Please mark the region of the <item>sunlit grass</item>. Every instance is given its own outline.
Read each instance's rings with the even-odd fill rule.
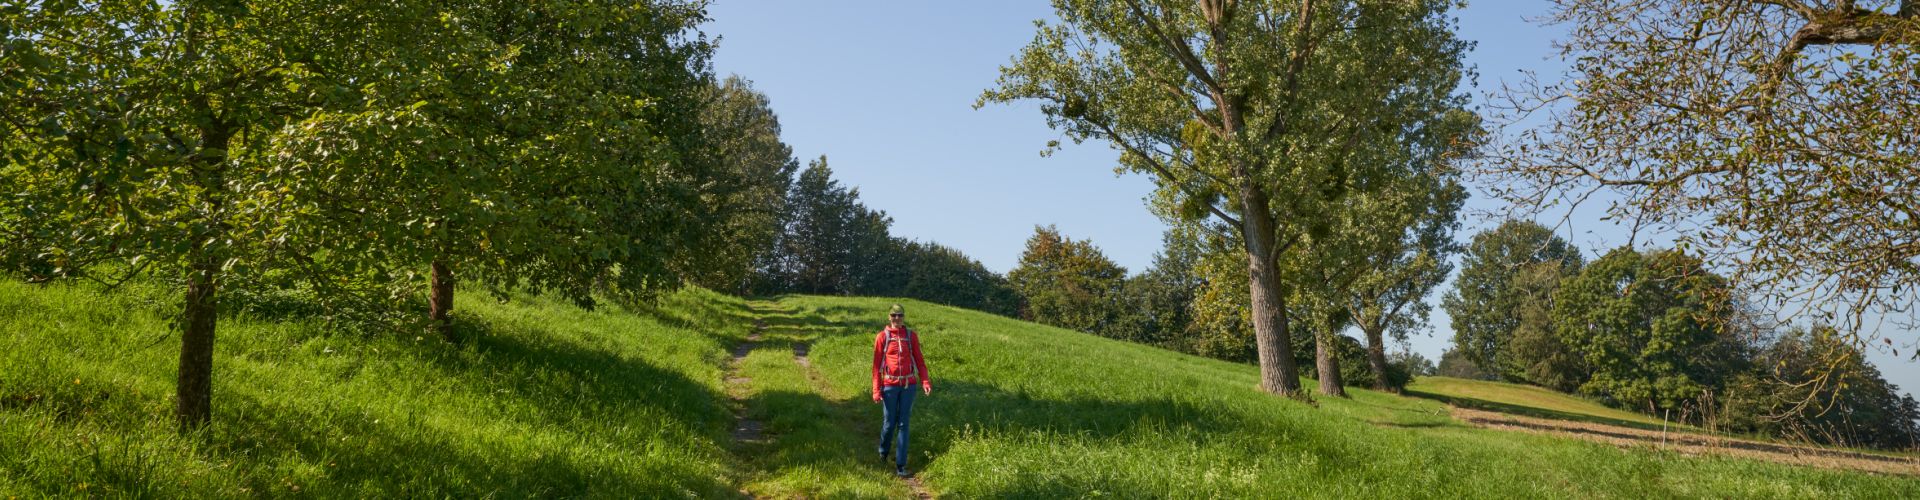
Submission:
[[[914,457],[931,489],[963,497],[1075,497],[1104,494],[1132,497],[1534,497],[1912,497],[1920,494],[1920,480],[1794,467],[1769,463],[1615,447],[1549,436],[1471,428],[1453,421],[1439,402],[1355,389],[1353,399],[1317,398],[1318,407],[1262,394],[1255,389],[1256,369],[973,312],[907,301],[910,321],[923,336],[935,393],[918,401],[914,414]],[[840,390],[865,390],[871,334],[830,337],[813,347],[815,363]],[[863,332],[876,330],[891,299],[796,297],[784,303]]]
[[[1658,417],[1612,408],[1590,400],[1538,387],[1510,383],[1442,377],[1421,377],[1406,388],[1410,394],[1450,401],[1462,405],[1498,411],[1531,413],[1535,416],[1658,429],[1664,425],[1677,430],[1700,431],[1694,428],[1669,421],[1664,422]]]
[[[451,346],[427,337],[339,335],[306,320],[222,319],[216,352],[213,425],[200,435],[175,434],[169,415],[178,342],[147,296],[137,290],[105,295],[84,286],[0,283],[0,399],[0,496],[48,494],[184,497],[278,496],[301,493],[343,497],[711,496],[731,492],[733,468],[725,447],[731,417],[722,404],[718,360],[746,322],[737,301],[702,291],[689,291],[665,298],[659,312],[638,314],[607,308],[593,313],[543,298],[524,297],[502,304],[471,293],[459,310],[470,342]]]
[[[169,416],[177,342],[160,313],[175,298],[136,290],[108,294],[80,285],[35,286],[4,283],[0,293],[0,496],[219,497],[729,497],[733,496],[898,498],[908,490],[872,452],[881,411],[867,398],[871,340],[891,299],[798,296],[754,303],[697,290],[676,293],[649,309],[585,311],[545,297],[518,297],[503,305],[471,293],[458,310],[468,341],[452,346],[425,336],[340,334],[310,319],[223,318],[216,361],[214,424],[203,434],[178,436]],[[1551,436],[1474,428],[1455,422],[1441,402],[1354,389],[1352,399],[1318,398],[1316,406],[1259,393],[1255,367],[1194,357],[969,311],[904,300],[925,344],[935,391],[915,404],[911,464],[933,493],[960,498],[1121,496],[1126,497],[1653,497],[1920,498],[1920,480],[1616,447]],[[745,339],[756,316],[770,326],[737,373],[750,379],[730,387],[724,380],[733,346]],[[1550,401],[1496,386],[1492,399],[1559,412],[1594,412],[1577,400]],[[764,442],[735,444],[733,393],[746,415],[764,423]],[[811,371],[793,360],[796,344],[810,345]],[[1433,378],[1414,389],[1463,392]]]

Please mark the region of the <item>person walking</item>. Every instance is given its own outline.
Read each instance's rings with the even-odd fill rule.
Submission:
[[[907,327],[904,321],[904,308],[897,303],[890,307],[888,325],[877,334],[874,344],[872,371],[873,400],[883,404],[883,421],[878,452],[884,461],[891,454],[896,463],[895,474],[900,477],[907,477],[908,423],[914,398],[913,385],[918,384],[923,393],[930,395],[931,386],[917,333]],[[893,449],[897,439],[897,451]]]

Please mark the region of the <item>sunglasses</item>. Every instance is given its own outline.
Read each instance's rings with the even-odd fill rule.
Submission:
[[[901,318],[905,316],[902,314],[890,314],[889,316],[893,318]]]

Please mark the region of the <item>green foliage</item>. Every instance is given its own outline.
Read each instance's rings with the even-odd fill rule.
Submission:
[[[1100,334],[1117,329],[1125,306],[1124,299],[1126,271],[1108,259],[1088,240],[1073,240],[1062,235],[1053,226],[1037,227],[1034,235],[1028,239],[1018,265],[1006,275],[1009,283],[1022,297],[1026,306],[1022,313],[1023,319],[1082,332]]]
[[[793,157],[791,148],[780,140],[780,125],[767,97],[751,87],[751,82],[736,75],[727,77],[721,85],[707,89],[705,106],[701,116],[701,130],[712,160],[725,176],[715,192],[704,196],[701,204],[727,211],[719,225],[720,238],[696,253],[703,258],[689,268],[688,277],[694,283],[710,289],[747,293],[753,285],[756,270],[769,264],[768,257],[775,255],[788,193],[794,182],[798,164]]]
[[[1864,358],[1863,352],[1831,327],[1789,330],[1758,350],[1753,359],[1755,371],[1738,375],[1726,384],[1718,423],[1727,429],[1826,444],[1883,449],[1920,450],[1920,402],[1903,394]]]
[[[342,315],[381,319],[425,279],[417,271],[429,262],[444,264],[502,296],[511,287],[554,292],[590,305],[595,288],[629,300],[680,286],[680,263],[714,238],[713,223],[726,215],[701,204],[702,187],[715,184],[712,168],[690,159],[701,146],[695,92],[707,84],[708,42],[692,29],[705,19],[701,5],[667,1],[617,4],[562,4],[297,1],[293,2],[31,3],[0,10],[8,30],[0,65],[5,166],[1,169],[0,262],[35,281],[112,270],[184,282],[181,402],[183,423],[204,423],[205,383],[218,306],[224,296],[260,297],[291,289],[329,310],[359,309]]]
[[[873,210],[860,203],[858,190],[839,185],[823,155],[802,171],[786,194],[772,248],[754,258],[758,263],[751,279],[751,292],[760,294],[803,293],[904,296],[1011,316],[1019,312],[1021,300],[1004,278],[955,249],[932,242],[916,242],[890,236],[891,219],[882,211]]]
[[[1460,379],[1481,380],[1494,380],[1498,378],[1497,374],[1482,368],[1475,363],[1471,358],[1458,348],[1451,348],[1444,350],[1435,370],[1435,375]]]
[[[1413,378],[1436,375],[1437,371],[1436,365],[1422,355],[1409,349],[1394,352],[1388,355],[1389,362],[1407,374],[1410,382]]]
[[[1241,362],[1254,362],[1256,352],[1250,308],[1246,306],[1250,301],[1244,251],[1226,246],[1217,241],[1204,242],[1210,251],[1204,252],[1193,267],[1202,284],[1197,290],[1192,305],[1192,325],[1187,329],[1179,342],[1181,351],[1216,359]],[[1302,350],[1291,354],[1311,356],[1311,350]],[[1297,339],[1311,340],[1304,336],[1296,336]]]
[[[1260,385],[1274,392],[1293,392],[1294,369],[1280,360],[1291,358],[1286,295],[1315,282],[1308,277],[1281,273],[1293,261],[1327,257],[1301,240],[1327,237],[1339,217],[1353,209],[1347,197],[1385,192],[1399,174],[1432,167],[1459,154],[1477,120],[1464,111],[1465,95],[1453,94],[1466,71],[1460,60],[1469,44],[1456,38],[1447,23],[1451,1],[1193,2],[1058,0],[1053,3],[1059,23],[1036,22],[1037,35],[1002,71],[996,86],[983,93],[977,105],[1036,99],[1050,124],[1076,143],[1096,139],[1121,151],[1118,170],[1148,175],[1156,182],[1155,209],[1170,219],[1217,228],[1244,250],[1252,316],[1265,373]]]
[[[771,271],[775,290],[790,290],[819,294],[824,293],[839,294],[852,293],[852,269],[859,264],[852,258],[858,245],[870,245],[885,236],[859,232],[873,227],[858,224],[870,211],[858,202],[858,190],[843,187],[834,179],[823,155],[802,170],[788,196],[786,228],[781,239],[779,266]]]
[[[1123,286],[1121,316],[1117,326],[1102,333],[1103,336],[1182,351],[1181,341],[1193,324],[1193,307],[1204,280],[1195,269],[1203,255],[1198,241],[1188,235],[1194,230],[1189,227],[1174,227],[1163,235],[1163,249],[1155,255],[1154,263],[1145,271],[1128,278]]]
[[[1587,361],[1571,343],[1556,331],[1554,321],[1555,292],[1566,277],[1564,267],[1550,263],[1538,263],[1523,266],[1509,278],[1509,290],[1518,296],[1512,303],[1512,329],[1498,352],[1497,361],[1506,380],[1519,380],[1565,392],[1575,392],[1590,374]]]
[[[1552,329],[1545,312],[1553,309],[1554,292],[1560,278],[1578,272],[1582,262],[1578,251],[1546,227],[1527,221],[1509,220],[1494,229],[1475,235],[1467,248],[1455,287],[1443,296],[1441,306],[1451,316],[1454,350],[1474,365],[1509,380],[1527,380],[1527,369],[1538,362],[1537,358],[1515,359],[1510,347],[1515,336],[1524,332],[1536,339]],[[1539,350],[1528,350],[1529,355],[1550,354],[1558,350],[1548,349],[1543,353]]]
[[[1683,414],[1699,411],[1695,400],[1743,368],[1738,344],[1722,334],[1731,314],[1726,280],[1705,270],[1699,260],[1670,249],[1646,254],[1623,246],[1585,267],[1579,274],[1564,281],[1555,295],[1555,330],[1565,344],[1582,357],[1590,374],[1579,390],[1617,405],[1658,413],[1665,410]]]
[[[1425,299],[1430,292],[1452,272],[1451,256],[1461,250],[1452,237],[1459,224],[1457,214],[1467,195],[1454,170],[1429,157],[1418,161],[1437,163],[1416,165],[1396,180],[1396,187],[1349,199],[1355,206],[1327,237],[1309,241],[1324,248],[1320,255],[1333,258],[1316,262],[1312,267],[1327,285],[1322,300],[1342,309],[1360,331],[1369,350],[1369,364],[1378,363],[1370,379],[1393,378],[1384,372],[1394,365],[1385,361],[1387,340],[1405,341],[1410,334],[1425,328],[1431,307]]]
[[[705,19],[698,6],[659,2],[615,5],[545,5],[530,9],[511,3],[476,3],[437,13],[435,48],[419,59],[391,53],[366,54],[384,71],[398,74],[393,84],[362,86],[364,109],[311,117],[294,125],[313,134],[282,140],[275,152],[301,175],[315,180],[293,196],[311,202],[310,233],[290,244],[300,250],[334,241],[352,241],[344,253],[366,256],[376,265],[407,270],[431,261],[443,262],[464,280],[483,283],[498,294],[517,287],[555,291],[586,304],[595,288],[634,298],[678,286],[683,269],[677,263],[700,253],[719,224],[702,197],[720,172],[695,156],[701,136],[700,108],[683,103],[709,86],[706,65],[710,45],[685,34]],[[321,279],[336,279],[366,266],[344,263]]]
[[[908,260],[906,285],[900,289],[900,295],[939,304],[991,313],[1010,317],[1018,314],[1022,303],[1021,298],[1006,279],[956,249],[935,243],[908,242],[902,247]]]
[[[1565,29],[1558,45],[1567,70],[1500,93],[1493,106],[1515,130],[1509,142],[1489,152],[1484,163],[1490,192],[1524,210],[1558,209],[1590,199],[1604,203],[1609,217],[1671,235],[1677,247],[1706,257],[1770,303],[1793,303],[1790,312],[1806,320],[1829,322],[1859,343],[1881,334],[1881,325],[1913,321],[1920,310],[1920,248],[1911,238],[1920,228],[1920,176],[1912,175],[1920,155],[1913,131],[1920,128],[1920,3],[1913,0],[1810,1],[1554,0],[1551,14],[1541,19]]]

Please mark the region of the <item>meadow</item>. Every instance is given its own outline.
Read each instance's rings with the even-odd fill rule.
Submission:
[[[163,321],[167,301],[137,287],[105,294],[89,285],[5,285],[0,292],[0,496],[215,497],[898,497],[920,493],[961,498],[1014,497],[1683,497],[1920,497],[1920,479],[1605,445],[1545,435],[1483,429],[1460,423],[1436,400],[1354,390],[1352,399],[1318,398],[1311,404],[1263,395],[1254,388],[1256,369],[954,308],[905,300],[910,324],[923,334],[934,389],[914,409],[911,461],[920,489],[893,478],[873,450],[880,410],[868,397],[870,345],[890,299],[800,296],[753,302],[692,288],[666,296],[650,308],[581,310],[561,300],[521,295],[504,302],[473,298],[458,309],[467,340],[452,346],[426,336],[341,334],[315,319],[238,314],[224,319],[216,357],[214,422],[197,434],[177,435],[169,413],[177,338]],[[757,423],[754,439],[737,440],[736,418]],[[737,363],[731,354],[757,327],[765,327]]]

